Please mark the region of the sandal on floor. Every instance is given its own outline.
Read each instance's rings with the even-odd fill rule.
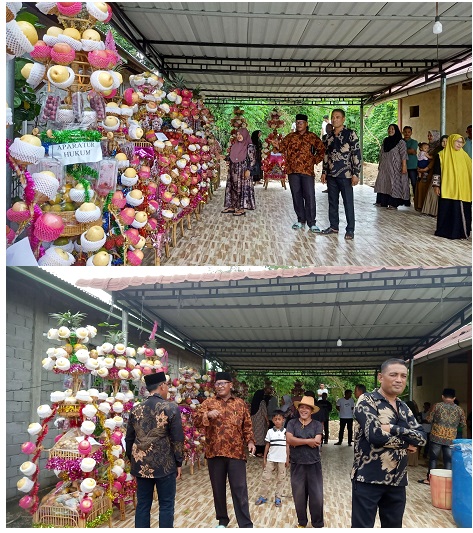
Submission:
[[[296,230],[301,229],[304,227],[304,224],[299,222],[297,222],[292,225],[292,229]]]
[[[346,239],[344,240],[353,240],[354,238],[354,234],[352,233],[346,233],[344,238]]]
[[[387,209],[390,210],[397,210],[397,207],[393,206],[387,206]]]
[[[233,216],[241,216],[246,215],[246,211],[235,211],[233,214]]]
[[[340,232],[337,230],[332,229],[334,228],[329,227],[322,231],[321,232],[322,235],[326,235],[337,234]]]
[[[235,213],[235,209],[231,208],[227,208],[223,210],[222,209],[221,213],[233,213],[231,214]]]
[[[430,484],[429,480],[425,479],[420,479],[422,480],[418,480],[418,483],[427,485],[431,485]]]

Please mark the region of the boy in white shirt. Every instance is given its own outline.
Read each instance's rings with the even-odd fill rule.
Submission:
[[[263,470],[261,490],[260,495],[254,504],[259,505],[267,502],[268,487],[270,486],[274,470],[276,470],[275,506],[278,507],[282,506],[281,498],[286,475],[286,469],[289,463],[289,453],[286,444],[286,430],[284,426],[285,419],[284,414],[281,410],[276,410],[273,415],[272,419],[274,427],[268,430],[265,439],[266,443],[263,460]]]

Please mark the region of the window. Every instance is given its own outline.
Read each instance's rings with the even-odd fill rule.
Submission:
[[[409,107],[410,113],[410,118],[417,117],[419,117],[419,106],[411,106]]]

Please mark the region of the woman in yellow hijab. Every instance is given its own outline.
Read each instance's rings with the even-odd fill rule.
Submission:
[[[458,134],[453,134],[448,137],[447,146],[438,155],[434,167],[432,185],[439,198],[436,236],[452,239],[466,239],[470,236],[472,217],[472,160],[462,148],[464,144],[464,138]]]

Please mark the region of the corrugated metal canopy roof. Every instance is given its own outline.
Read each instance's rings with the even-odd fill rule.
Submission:
[[[208,98],[234,98],[252,97],[291,100],[305,98],[349,99],[350,97],[367,100],[401,88],[420,77],[419,85],[438,79],[441,71],[453,73],[466,64],[471,66],[471,31],[472,7],[470,2],[443,2],[437,7],[444,31],[437,37],[432,31],[436,10],[436,2],[147,2],[117,2],[112,4],[114,12],[113,22],[121,32],[147,53],[162,72],[182,75],[190,89],[199,86]]]
[[[113,293],[114,301],[151,322],[157,320],[161,330],[174,332],[181,339],[184,346],[209,359],[236,370],[273,371],[359,369],[375,369],[388,357],[410,358],[471,321],[471,266],[436,268],[319,268],[289,269],[168,277],[157,276],[78,280],[77,285],[103,289]],[[343,346],[336,346],[340,337]]]

